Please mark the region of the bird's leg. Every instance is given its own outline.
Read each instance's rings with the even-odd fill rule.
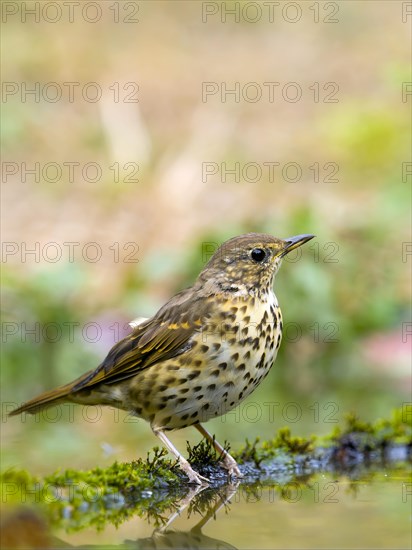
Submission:
[[[215,439],[203,426],[199,424],[195,424],[194,426],[206,439],[210,441],[216,450],[223,456],[222,465],[225,469],[227,469],[230,477],[235,476],[239,478],[245,477],[240,471],[237,463],[233,457],[218,443]]]
[[[219,489],[217,493],[220,497],[213,507],[207,509],[206,513],[203,517],[191,530],[193,532],[201,532],[201,530],[212,518],[216,519],[216,515],[223,506],[230,504],[230,499],[236,494],[240,481],[236,481],[234,484],[230,482]],[[222,495],[222,491],[224,494]]]
[[[171,524],[175,521],[177,517],[179,517],[195,497],[197,495],[201,492],[207,489],[206,484],[201,485],[191,486],[187,495],[179,502],[179,506],[178,510],[173,513],[168,519],[166,523],[159,528],[155,529],[154,533],[162,534],[167,531]]]
[[[162,430],[158,429],[152,427],[153,433],[161,440],[163,444],[168,450],[178,461],[180,467],[186,474],[189,478],[189,483],[195,483],[198,485],[204,485],[210,483],[208,479],[202,476],[193,470],[189,463],[179,452]]]

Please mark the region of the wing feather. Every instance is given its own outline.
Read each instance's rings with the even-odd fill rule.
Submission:
[[[209,298],[199,297],[194,298],[193,290],[189,289],[176,295],[151,318],[142,322],[136,326],[131,334],[113,346],[104,361],[94,370],[74,382],[72,393],[102,383],[112,384],[134,376],[138,372],[160,362],[181,354],[189,350],[191,346],[190,340],[194,334],[200,332],[205,320],[209,317],[212,303]]]

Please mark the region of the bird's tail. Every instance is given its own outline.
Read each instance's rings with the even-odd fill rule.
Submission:
[[[47,408],[58,404],[65,401],[71,401],[69,396],[73,388],[73,382],[65,385],[43,393],[18,407],[9,413],[9,416],[14,416],[26,412],[32,414],[39,412]]]
[[[18,407],[9,413],[9,416],[14,416],[26,412],[30,414],[34,414],[52,406],[68,401],[71,402],[83,404],[96,404],[93,400],[88,399],[90,392],[88,391],[82,391],[95,374],[102,367],[100,366],[96,369],[85,373],[76,379],[69,383],[43,393]]]

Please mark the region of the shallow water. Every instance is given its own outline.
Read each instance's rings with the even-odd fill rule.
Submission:
[[[240,483],[222,485],[218,488],[192,489],[168,510],[158,513],[151,505],[154,495],[147,494],[146,511],[133,516],[116,529],[109,520],[101,531],[96,530],[90,510],[85,511],[85,528],[81,527],[82,520],[76,524],[69,512],[66,519],[51,518],[53,548],[73,547],[110,548],[230,548],[248,549],[299,548],[410,548],[411,542],[412,481],[410,463],[403,462],[384,466],[367,468],[363,466],[337,474],[332,472],[298,476],[272,476],[265,479],[247,478]]]

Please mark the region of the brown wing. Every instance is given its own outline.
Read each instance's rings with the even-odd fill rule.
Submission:
[[[157,363],[176,356],[189,350],[191,346],[190,340],[193,334],[201,330],[205,320],[210,315],[211,301],[203,297],[196,297],[191,288],[176,295],[158,311],[156,315],[136,327],[131,334],[119,342],[112,348],[103,362],[93,371],[84,375],[74,383],[70,393],[97,384],[104,383],[111,384],[132,377],[139,371]]]
[[[131,334],[119,342],[112,348],[103,362],[94,370],[86,373],[72,382],[44,393],[25,403],[11,412],[11,416],[26,412],[33,414],[48,407],[64,401],[72,394],[85,388],[89,388],[98,384],[111,384],[132,377],[138,372],[157,363],[181,354],[190,349],[191,345],[191,337],[197,332],[201,331],[211,311],[212,303],[210,299],[193,294],[193,289],[188,289],[176,295],[151,318],[138,325]]]

